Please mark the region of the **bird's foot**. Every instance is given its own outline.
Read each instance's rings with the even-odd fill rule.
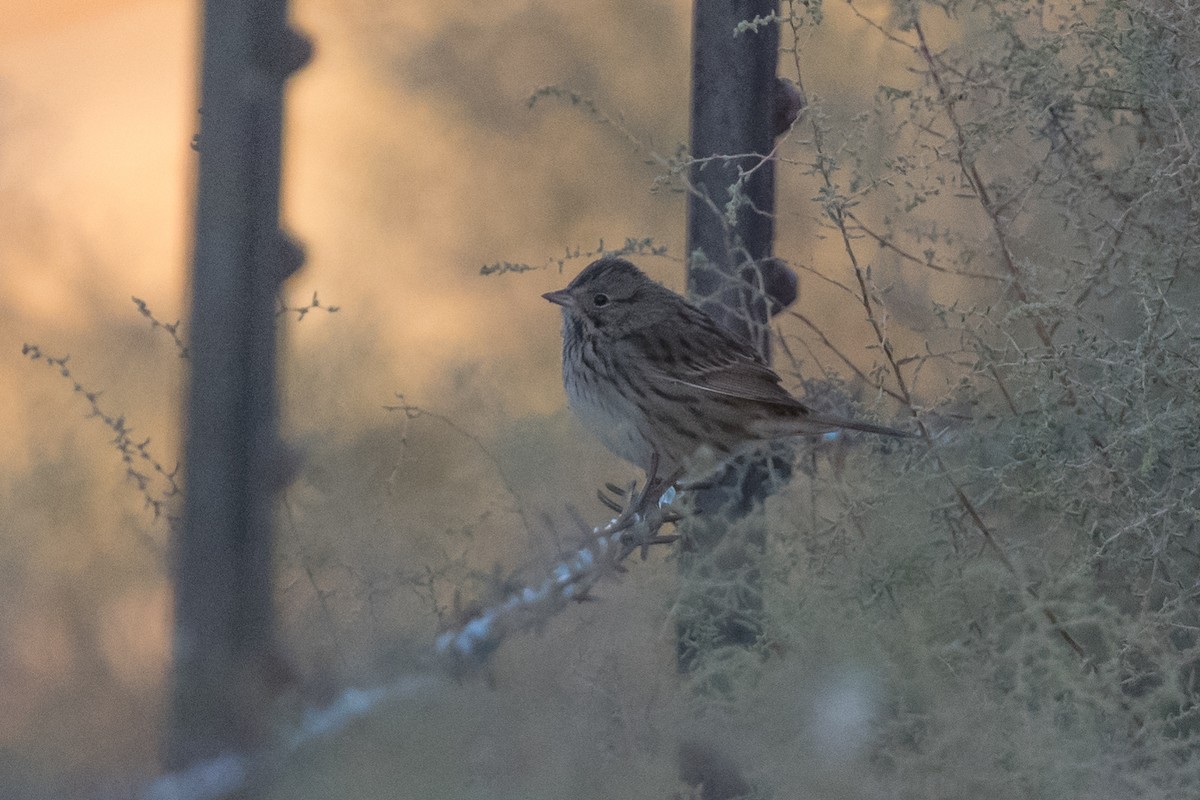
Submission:
[[[598,497],[603,504],[618,514],[608,527],[609,532],[619,533],[623,547],[621,560],[635,550],[640,550],[643,561],[647,556],[650,545],[671,544],[678,540],[678,535],[664,535],[658,533],[663,525],[679,521],[683,517],[670,506],[677,494],[675,487],[676,476],[664,478],[657,476],[658,458],[656,454],[652,459],[646,480],[639,490],[637,481],[632,481],[626,489],[611,483],[606,484],[605,489],[598,492]]]

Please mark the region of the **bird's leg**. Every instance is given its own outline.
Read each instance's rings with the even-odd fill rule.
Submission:
[[[654,453],[645,484],[641,492],[637,492],[637,482],[633,481],[626,487],[621,487],[611,482],[607,482],[603,489],[597,490],[597,497],[602,504],[619,515],[625,516],[642,512],[653,493],[660,486],[666,489],[665,484],[656,477],[658,456]]]
[[[661,505],[670,504],[673,495],[664,502],[663,498],[666,493],[676,487],[682,475],[682,468],[677,468],[674,473],[667,476],[659,476],[658,471],[660,464],[660,458],[658,452],[653,452],[649,469],[647,473],[646,484],[643,493],[643,500],[654,500]]]

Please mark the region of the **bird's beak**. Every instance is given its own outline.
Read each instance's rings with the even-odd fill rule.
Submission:
[[[574,304],[574,300],[567,290],[565,289],[543,294],[542,297],[548,301],[566,307],[572,307]]]

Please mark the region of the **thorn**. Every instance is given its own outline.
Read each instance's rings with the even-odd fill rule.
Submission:
[[[597,497],[601,503],[611,510],[618,514],[622,514],[624,510],[622,506],[599,490],[597,492]]]

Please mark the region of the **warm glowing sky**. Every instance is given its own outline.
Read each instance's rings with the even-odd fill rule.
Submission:
[[[318,60],[291,84],[285,218],[310,247],[310,267],[290,285],[296,299],[317,290],[398,347],[392,383],[420,392],[448,362],[516,358],[522,370],[530,325],[548,329],[537,356],[552,359],[555,316],[538,295],[562,282],[558,276],[481,280],[477,269],[484,261],[506,259],[539,262],[566,246],[653,232],[669,241],[675,232],[628,228],[630,216],[650,204],[673,214],[672,204],[638,196],[618,207],[607,201],[572,214],[559,197],[537,189],[558,171],[578,173],[585,141],[573,142],[581,125],[557,112],[526,112],[522,101],[537,86],[572,76],[537,47],[498,48],[491,66],[493,118],[461,119],[480,110],[474,98],[455,98],[455,85],[439,86],[438,52],[422,39],[467,38],[520,14],[521,3],[484,12],[407,13],[390,20],[392,53],[363,53],[361,37],[327,3],[302,5],[296,16],[317,37]],[[80,331],[128,312],[128,295],[142,295],[166,318],[182,316],[191,138],[194,127],[194,4],[185,2],[95,3],[14,4],[0,38],[0,185],[18,212],[5,224],[13,233],[0,280],[0,293],[21,323],[3,334],[75,350],[70,339],[45,340],[45,330]],[[544,409],[562,401],[547,378],[513,399]],[[621,149],[610,141],[591,166],[612,170],[604,160]],[[644,196],[649,174],[621,190]],[[648,102],[633,92],[624,100]]]
[[[502,259],[540,262],[568,247],[649,234],[681,252],[681,206],[676,199],[648,195],[652,173],[615,137],[552,105],[528,112],[522,102],[536,86],[560,81],[594,93],[624,111],[633,128],[666,152],[685,135],[687,3],[666,3],[631,12],[622,4],[600,3],[567,14],[519,1],[487,5],[406,4],[377,23],[381,32],[364,34],[362,4],[300,3],[293,14],[317,40],[317,59],[290,87],[285,219],[309,246],[310,266],[289,285],[295,301],[318,289],[326,302],[339,303],[361,328],[373,325],[378,357],[389,359],[368,392],[400,387],[421,397],[449,364],[508,362],[524,379],[500,388],[518,407],[546,411],[562,403],[553,381],[555,315],[538,296],[563,281],[555,274],[480,279],[478,264]],[[5,340],[37,340],[52,349],[80,351],[72,336],[113,319],[129,319],[128,295],[144,296],[165,319],[184,315],[189,170],[193,165],[195,4],[188,2],[9,2],[0,31],[0,199],[16,211],[0,228],[7,239],[0,288],[9,319],[0,329]],[[813,82],[830,69],[814,45]],[[616,8],[632,19],[623,29],[603,19]]]

